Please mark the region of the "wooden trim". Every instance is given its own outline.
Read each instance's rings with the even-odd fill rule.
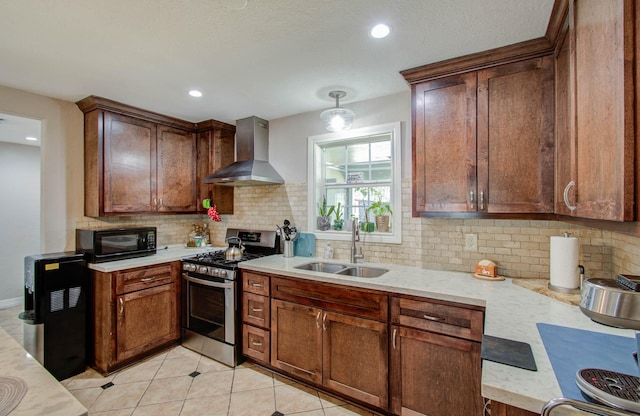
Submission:
[[[236,126],[222,122],[211,119],[210,120],[206,120],[195,124],[197,132],[198,133],[210,130],[217,129],[223,129],[231,131],[235,134]]]
[[[547,55],[553,52],[554,47],[545,36],[540,38],[534,39],[510,45],[479,52],[464,56],[429,64],[414,68],[401,71],[400,73],[409,84],[414,84],[429,80],[451,75],[483,69],[531,58]]]
[[[549,23],[546,31],[545,38],[548,39],[549,43],[555,47],[565,19],[569,9],[569,0],[555,0],[550,17]]]
[[[80,109],[85,114],[96,109],[100,109],[142,119],[156,123],[164,124],[176,128],[195,132],[197,128],[197,124],[157,113],[104,98],[92,95],[75,103]]]

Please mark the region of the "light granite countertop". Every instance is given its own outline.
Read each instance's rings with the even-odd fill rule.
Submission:
[[[14,377],[22,379],[28,385],[26,394],[10,414],[12,416],[78,416],[87,415],[87,409],[70,393],[34,358],[25,351],[7,332],[0,328],[0,371],[0,377]]]
[[[170,262],[193,256],[200,253],[226,249],[226,247],[213,247],[189,248],[182,245],[171,245],[158,249],[156,255],[145,256],[136,258],[100,263],[89,263],[88,266],[90,269],[102,272],[112,272],[126,269],[153,265],[161,263]]]
[[[349,264],[345,262],[309,257],[297,257],[285,258],[280,254],[240,263],[240,268],[259,272],[272,273],[316,281],[334,283],[395,293],[422,296],[431,298],[486,307],[485,324],[485,334],[530,343],[537,367],[535,372],[484,360],[482,372],[482,395],[486,398],[538,413],[548,400],[563,396],[535,323],[545,323],[629,337],[633,337],[633,331],[604,326],[590,320],[575,306],[552,298],[512,283],[510,278],[500,281],[488,281],[475,279],[466,273],[430,270],[407,266],[367,263],[358,264],[386,268],[390,271],[377,278],[359,278],[299,270],[295,266],[314,261],[326,261]],[[576,410],[567,409],[567,414],[584,414]]]

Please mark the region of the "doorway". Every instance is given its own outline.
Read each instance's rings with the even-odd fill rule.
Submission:
[[[22,304],[24,293],[24,256],[41,253],[41,157],[42,121],[8,114],[0,113],[0,194],[3,202],[0,206],[0,262],[4,266],[0,278],[0,309]]]

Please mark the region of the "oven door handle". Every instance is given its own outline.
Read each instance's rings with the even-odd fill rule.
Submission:
[[[233,288],[233,280],[228,283],[222,283],[214,282],[193,277],[185,273],[182,274],[183,278],[188,281],[194,283],[199,284],[210,287],[221,288],[226,289]]]

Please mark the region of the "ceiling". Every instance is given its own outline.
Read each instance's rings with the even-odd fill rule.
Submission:
[[[554,0],[147,0],[3,0],[0,7],[0,84],[72,102],[94,95],[195,122],[211,118],[235,125],[235,120],[253,115],[273,119],[334,106],[328,91],[339,89],[348,92],[341,105],[410,90],[399,71],[446,59],[544,36]],[[368,35],[369,28],[381,21],[391,26],[391,35],[377,41]],[[192,89],[202,90],[203,98],[192,98],[186,93]]]

